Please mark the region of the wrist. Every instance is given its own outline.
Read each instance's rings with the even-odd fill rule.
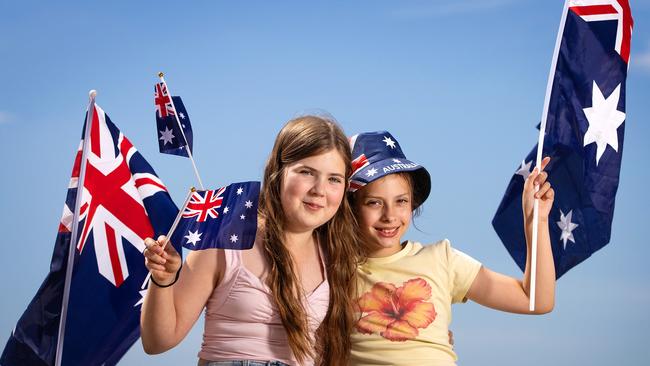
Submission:
[[[546,215],[543,216],[541,215],[538,216],[538,221],[540,225],[543,224],[548,224],[549,220],[548,216]],[[524,219],[524,223],[526,226],[531,225],[531,227],[534,220],[533,219],[533,215],[529,215],[531,216],[525,216]]]
[[[162,288],[166,288],[171,286],[175,284],[178,281],[181,269],[182,269],[182,262],[181,265],[177,271],[174,277],[173,281],[167,284],[157,282],[154,278],[153,275],[150,277],[150,281],[158,287]]]

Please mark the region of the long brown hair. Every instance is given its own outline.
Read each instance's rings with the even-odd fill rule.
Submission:
[[[270,264],[270,270],[267,279],[288,337],[290,347],[298,362],[302,364],[307,358],[314,357],[319,365],[340,365],[347,364],[351,347],[349,335],[354,324],[354,313],[353,300],[356,295],[356,268],[360,255],[355,227],[356,223],[345,195],[333,218],[323,225],[315,229],[315,233],[324,252],[328,281],[330,285],[330,296],[328,312],[316,333],[315,339],[310,339],[308,315],[303,305],[304,294],[289,252],[284,244],[285,217],[280,200],[283,173],[287,165],[302,159],[335,149],[342,157],[346,166],[346,183],[351,173],[351,152],[345,135],[335,122],[319,116],[304,116],[289,121],[279,133],[264,172],[262,192],[260,196],[260,212],[264,220],[264,248]]]

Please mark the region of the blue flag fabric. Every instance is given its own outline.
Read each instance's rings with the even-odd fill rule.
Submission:
[[[62,365],[115,365],[139,336],[140,309],[146,289],[145,278],[148,272],[143,262],[144,237],[165,234],[170,227],[178,211],[165,187],[149,164],[97,105],[93,111],[83,191],[78,190],[82,151],[78,150],[55,245],[49,273],[14,329],[0,359],[0,366],[54,366],[67,264],[77,193],[82,193],[78,226],[78,243],[76,248],[72,274],[62,357]]]
[[[235,249],[250,249],[254,244],[257,227],[257,213],[260,190],[260,182],[256,181],[234,183],[216,190],[194,191],[182,213],[181,221],[172,235],[171,243],[182,243],[183,247],[192,250],[199,250],[212,248]]]
[[[155,95],[154,100],[156,107],[156,121],[158,136],[159,149],[161,153],[171,154],[180,156],[189,157],[187,150],[189,144],[190,153],[193,147],[193,133],[189,117],[181,97],[177,96],[169,97],[167,90],[166,84],[162,83],[155,84]],[[176,113],[182,126],[182,133],[176,118]],[[183,138],[183,132],[187,141]]]
[[[624,136],[625,104],[625,89],[632,19],[627,1],[619,0],[616,7],[609,5],[582,5],[569,1],[550,97],[543,155],[553,157],[546,170],[556,193],[554,205],[549,217],[549,225],[557,278],[607,244],[610,239],[616,192],[618,187]],[[520,268],[524,271],[526,260],[526,246],[523,223],[521,198],[524,180],[534,168],[537,147],[535,147],[522,162],[510,182],[492,223],[503,243]]]

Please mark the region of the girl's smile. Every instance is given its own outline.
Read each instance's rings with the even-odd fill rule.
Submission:
[[[368,184],[356,193],[359,197],[356,201],[360,230],[365,242],[369,247],[371,257],[382,257],[391,255],[401,250],[401,239],[410,225],[412,214],[412,190],[408,181],[399,174],[390,174]]]

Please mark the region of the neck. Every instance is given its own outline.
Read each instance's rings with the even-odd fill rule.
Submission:
[[[404,245],[405,244],[399,244],[399,245],[391,247],[383,248],[379,248],[371,251],[369,255],[369,257],[373,258],[377,258],[388,257],[395,254],[399,252],[403,249]]]
[[[303,232],[293,232],[285,231],[284,236],[285,242],[285,246],[290,250],[298,248],[303,248],[309,244],[313,243],[313,238],[314,230]]]

